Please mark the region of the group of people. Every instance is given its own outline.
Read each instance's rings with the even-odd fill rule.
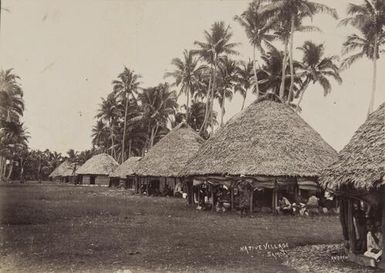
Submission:
[[[317,197],[315,194],[310,195],[309,198],[298,197],[296,201],[292,203],[285,195],[281,194],[278,201],[278,205],[276,208],[276,214],[299,215],[306,216],[313,215],[317,215],[323,213],[329,213],[335,206],[333,199],[330,195],[322,198]]]

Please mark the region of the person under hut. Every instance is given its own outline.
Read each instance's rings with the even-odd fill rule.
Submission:
[[[282,193],[278,201],[278,207],[276,209],[278,214],[292,214],[292,205],[288,199]]]
[[[249,209],[250,205],[250,186],[248,182],[243,181],[238,184],[239,203],[239,207],[241,215],[241,217],[247,215],[247,210]]]
[[[377,221],[375,225],[372,221],[368,221],[368,227],[367,225],[368,232],[366,237],[366,241],[367,249],[365,253],[364,252],[364,256],[370,257],[374,259],[378,262],[382,254],[383,242],[383,237],[381,231],[380,233],[381,227],[381,225]]]

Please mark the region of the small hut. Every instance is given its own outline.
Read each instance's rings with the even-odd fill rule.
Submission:
[[[236,207],[244,207],[251,212],[256,211],[275,212],[278,205],[279,196],[284,196],[292,203],[297,201],[300,197],[305,199],[311,195],[315,195],[320,189],[317,180],[321,170],[336,159],[337,153],[328,143],[293,110],[284,103],[279,102],[277,98],[271,95],[261,98],[231,119],[210,138],[187,164],[181,175],[188,177],[188,183],[193,189],[189,191],[198,195],[189,198],[190,203],[202,202],[201,193],[204,192],[204,200],[207,200],[213,210],[217,203],[216,193],[223,194],[223,188],[227,196],[227,206]]]
[[[115,186],[123,186],[127,189],[135,189],[135,181],[134,170],[138,162],[141,158],[142,157],[130,157],[124,162],[119,166],[118,166],[112,174],[110,174],[110,185]]]
[[[67,160],[65,160],[65,161],[55,168],[49,176],[50,179],[51,177],[54,181],[58,181],[67,183],[71,182],[75,182],[75,178],[76,164],[72,163]]]
[[[114,159],[114,158],[107,154],[103,153],[104,154],[99,154],[94,156],[85,162],[76,172],[76,174],[81,176],[81,184],[100,185],[109,185],[109,176],[119,165]]]
[[[139,188],[140,192],[145,192],[150,195],[152,194],[169,195],[176,195],[182,192],[182,181],[180,175],[181,170],[185,167],[185,165],[195,154],[201,146],[204,141],[194,130],[185,123],[182,123],[172,130],[155,145],[148,152],[138,163],[134,171],[137,176],[139,176],[137,188]]]
[[[337,160],[326,169],[323,173],[320,180],[321,185],[330,191],[334,192],[340,202],[340,217],[346,249],[349,259],[364,265],[378,266],[385,269],[385,255],[379,258],[367,251],[370,247],[367,241],[370,232],[374,233],[372,228],[381,234],[385,234],[385,182],[384,178],[385,172],[385,130],[384,126],[385,118],[385,102],[374,112],[370,114],[365,123],[361,125],[347,145],[340,152]],[[380,258],[381,262],[377,264]],[[384,241],[381,245],[385,245]]]

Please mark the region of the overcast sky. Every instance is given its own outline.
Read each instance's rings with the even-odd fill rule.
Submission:
[[[125,65],[142,75],[143,88],[166,81],[163,77],[165,72],[173,68],[170,64],[172,58],[181,56],[183,50],[194,48],[194,40],[203,40],[203,31],[209,29],[212,23],[221,20],[230,25],[234,34],[234,42],[240,42],[238,58],[246,60],[251,57],[251,48],[243,30],[232,18],[246,9],[249,1],[235,0],[150,0],[146,1],[114,0],[60,0],[3,0],[3,7],[7,9],[2,16],[0,47],[0,66],[4,69],[12,68],[20,77],[25,96],[26,108],[24,121],[31,135],[30,144],[31,148],[48,149],[65,152],[69,149],[83,150],[91,147],[91,129],[95,122],[94,118],[101,98],[106,96],[111,90],[111,82],[122,70]],[[321,88],[317,86],[310,86],[304,96],[302,117],[330,143],[338,151],[347,143],[358,126],[365,120],[370,96],[372,67],[368,60],[362,60],[353,65],[348,71],[341,73],[344,81],[343,85],[333,84],[332,94],[325,98]],[[296,46],[309,39],[319,43],[325,42],[327,55],[339,55],[344,38],[353,30],[345,27],[337,27],[337,22],[325,15],[315,17],[313,23],[323,29],[322,33],[295,34]],[[379,72],[376,99],[376,107],[385,100],[385,80],[383,76],[385,72],[385,55],[378,64]],[[361,2],[358,0],[321,0],[319,1],[337,9],[340,16],[344,18],[347,2]],[[241,106],[241,98],[237,94],[231,103],[227,103],[225,121],[238,112]],[[251,94],[246,102],[251,103],[254,98]]]

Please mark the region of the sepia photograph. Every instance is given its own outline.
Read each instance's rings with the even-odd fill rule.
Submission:
[[[0,0],[0,273],[357,273],[385,273],[385,66],[385,0]]]

